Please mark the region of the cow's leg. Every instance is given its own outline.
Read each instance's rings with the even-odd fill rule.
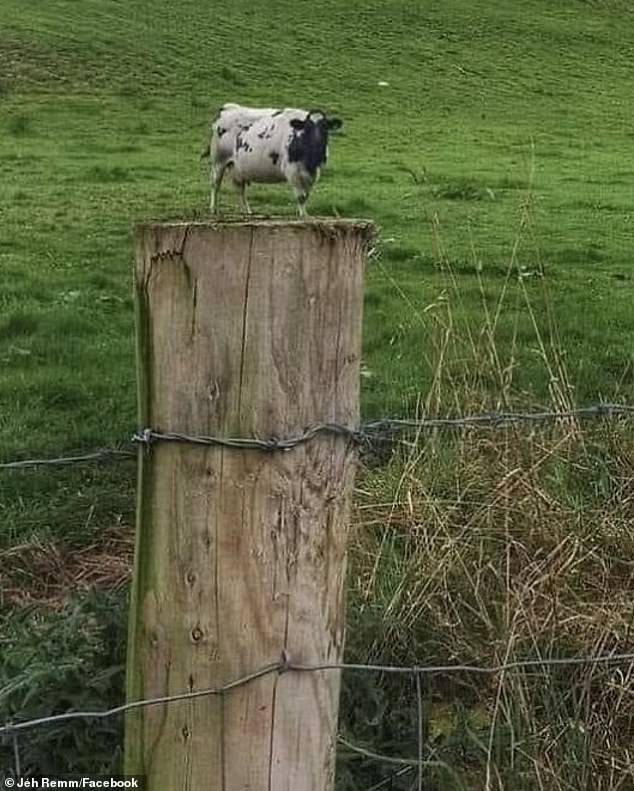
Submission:
[[[308,191],[294,190],[295,196],[297,203],[298,216],[301,218],[305,218],[307,215],[306,207],[306,203],[308,199]]]
[[[219,163],[217,162],[212,164],[211,168],[210,179],[211,189],[210,208],[211,212],[215,214],[218,209],[219,201],[218,201],[220,189],[227,163]]]
[[[252,213],[251,209],[246,196],[246,188],[248,185],[248,181],[242,181],[237,184],[240,194],[240,201],[243,212],[249,215]]]
[[[297,205],[298,217],[303,218],[307,216],[306,206],[313,180],[308,177],[306,173],[296,166],[290,168],[286,173],[286,178],[292,189]]]

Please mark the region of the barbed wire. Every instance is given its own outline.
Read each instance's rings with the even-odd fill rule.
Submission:
[[[566,410],[537,411],[531,412],[492,411],[460,417],[452,418],[392,419],[370,421],[363,424],[363,430],[368,431],[379,430],[383,428],[395,429],[404,428],[417,429],[466,427],[480,425],[496,427],[516,423],[536,423],[578,418],[592,418],[624,416],[634,416],[634,405],[630,405],[611,403],[598,403],[593,405]]]
[[[256,437],[244,438],[229,438],[213,436],[195,436],[173,432],[159,432],[147,428],[133,435],[131,442],[149,447],[158,442],[173,442],[205,446],[217,446],[236,449],[258,450],[267,452],[278,451],[288,451],[311,440],[320,434],[328,434],[345,437],[361,445],[370,438],[362,428],[356,429],[338,423],[319,423],[308,427],[300,434],[287,438],[270,437],[264,440]]]
[[[207,446],[219,446],[238,449],[251,449],[265,451],[287,451],[311,440],[319,434],[329,434],[343,436],[358,444],[369,445],[377,441],[393,442],[393,433],[405,430],[420,431],[441,428],[462,428],[480,426],[496,427],[521,422],[534,423],[567,419],[580,418],[634,415],[634,406],[603,403],[566,411],[516,412],[490,412],[454,418],[393,419],[385,418],[365,422],[355,428],[332,422],[315,424],[306,428],[302,433],[286,438],[228,438],[212,436],[194,436],[173,432],[158,432],[148,427],[133,436],[132,441],[149,447],[156,442],[176,442]]]
[[[286,438],[230,437],[192,435],[176,432],[161,432],[148,427],[136,432],[130,440],[131,446],[143,446],[147,449],[160,442],[174,442],[209,447],[214,446],[242,450],[257,450],[265,452],[287,451],[306,443],[320,435],[341,436],[361,446],[369,447],[376,443],[396,443],[395,434],[406,431],[421,432],[433,429],[484,428],[497,428],[525,423],[534,424],[576,419],[626,417],[634,417],[634,405],[601,403],[569,410],[524,412],[495,411],[450,418],[437,417],[416,419],[384,418],[364,422],[356,428],[333,422],[315,423],[297,434]],[[31,459],[0,462],[0,469],[14,469],[53,465],[62,465],[88,462],[126,460],[136,455],[133,450],[111,449],[101,449],[94,452],[66,457]]]
[[[160,432],[148,427],[132,435],[130,449],[101,449],[88,453],[64,457],[25,459],[0,463],[0,469],[23,469],[37,467],[128,460],[137,456],[134,446],[149,449],[158,442],[175,442],[203,446],[216,446],[241,450],[257,450],[267,452],[288,451],[321,435],[341,436],[366,448],[376,442],[395,443],[395,433],[407,431],[421,432],[432,429],[499,427],[523,423],[532,424],[574,419],[634,416],[634,405],[601,403],[572,410],[531,412],[490,412],[452,418],[393,419],[387,418],[365,422],[355,428],[332,422],[313,424],[297,435],[285,438],[194,436],[175,432]],[[495,674],[511,670],[563,666],[634,663],[634,652],[563,658],[539,658],[514,661],[492,666],[482,666],[463,664],[428,666],[403,666],[339,663],[304,665],[290,662],[287,657],[222,686],[127,702],[103,711],[74,711],[18,722],[8,722],[0,728],[0,737],[9,738],[12,744],[16,777],[20,777],[22,764],[18,734],[35,727],[78,719],[105,719],[150,706],[169,704],[173,702],[222,694],[272,673],[334,671],[356,671],[407,674],[415,681],[417,706],[417,758],[398,758],[375,752],[339,736],[339,743],[360,756],[402,767],[387,778],[371,788],[378,789],[416,767],[418,791],[423,789],[425,768],[440,767],[453,771],[443,762],[424,758],[424,716],[421,678],[422,674],[459,672],[482,674]]]

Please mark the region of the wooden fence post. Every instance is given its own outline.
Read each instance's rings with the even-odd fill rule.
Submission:
[[[325,434],[289,451],[262,452],[159,442],[140,452],[136,547],[128,652],[128,701],[220,686],[287,656],[294,663],[341,662],[343,650],[346,540],[355,455],[348,439]],[[266,221],[148,224],[137,230],[136,279],[140,426],[192,435],[287,437],[319,421],[356,426],[359,418],[359,377],[364,259],[372,226],[360,221]],[[338,671],[300,672],[272,673],[223,694],[136,709],[126,715],[125,772],[147,774],[147,791],[325,791],[333,787],[339,688]]]

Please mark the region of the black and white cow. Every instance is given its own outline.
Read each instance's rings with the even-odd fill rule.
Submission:
[[[220,187],[226,170],[230,168],[231,177],[240,194],[242,209],[250,214],[250,208],[246,198],[246,187],[252,182],[260,183],[287,182],[293,190],[298,206],[299,216],[306,216],[305,206],[310,192],[319,177],[320,169],[327,161],[329,131],[343,126],[339,118],[328,118],[319,110],[252,108],[234,104],[225,104],[213,122],[210,144],[202,156],[210,156],[211,212],[217,211]]]

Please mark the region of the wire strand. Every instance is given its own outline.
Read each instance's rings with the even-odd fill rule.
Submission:
[[[113,461],[134,458],[137,454],[132,450],[104,449],[82,455],[55,458],[33,459],[20,460],[0,463],[0,469],[16,469],[43,466],[69,465],[86,462],[107,461]]]
[[[0,735],[13,733],[46,724],[74,719],[109,718],[136,709],[190,699],[223,694],[272,673],[335,671],[359,671],[377,673],[399,673],[419,676],[423,674],[462,672],[493,674],[508,670],[534,667],[567,666],[634,663],[634,653],[615,654],[562,658],[547,658],[520,660],[492,666],[454,665],[420,666],[404,666],[338,663],[307,665],[291,663],[286,656],[281,662],[268,664],[253,672],[228,683],[223,686],[128,702],[103,711],[73,711],[20,722],[7,723],[0,728]]]
[[[149,449],[157,443],[171,442],[202,446],[269,452],[288,451],[312,440],[321,434],[343,437],[360,446],[370,447],[377,443],[397,443],[394,434],[407,431],[418,432],[435,429],[480,428],[484,427],[497,428],[517,424],[533,424],[575,419],[630,417],[634,416],[634,405],[600,403],[594,405],[562,411],[514,412],[489,412],[453,418],[434,417],[417,419],[383,418],[364,422],[358,428],[332,422],[316,423],[297,434],[286,438],[229,437],[194,435],[178,432],[163,432],[147,427],[131,436],[131,450],[111,449],[101,449],[81,455],[51,458],[38,458],[0,462],[0,469],[17,469],[53,465],[68,465],[86,462],[125,460],[135,456],[134,445]]]

